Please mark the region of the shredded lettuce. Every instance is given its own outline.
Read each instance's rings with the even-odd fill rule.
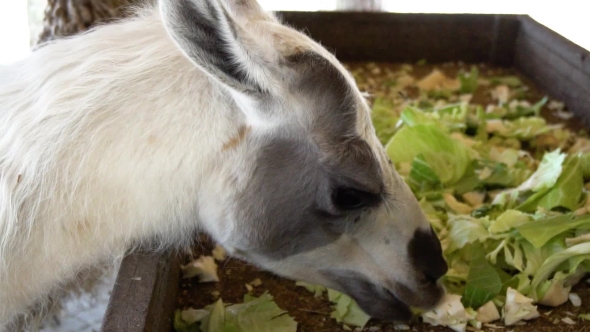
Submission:
[[[469,73],[461,73],[457,76],[460,83],[460,89],[459,89],[461,93],[474,93],[478,86],[478,79],[479,73],[478,68],[474,66]]]
[[[570,260],[570,263],[568,269],[569,274],[574,274],[581,263],[590,258],[590,242],[576,245],[553,255],[546,260],[535,275],[531,283],[532,290],[532,294],[535,299],[539,299],[543,297],[543,290],[538,286],[543,286],[542,284],[547,281],[548,277],[563,263]]]
[[[399,113],[396,112],[395,105],[390,101],[384,98],[377,98],[373,104],[371,116],[378,138],[382,144],[386,144],[395,132],[399,118]]]
[[[470,163],[470,153],[467,147],[461,142],[452,138],[449,134],[445,132],[435,125],[425,124],[421,124],[413,126],[406,126],[399,130],[391,139],[386,148],[387,154],[394,163],[411,162],[420,154],[432,169],[443,184],[451,184],[458,181],[462,177]]]
[[[478,77],[479,72],[475,69],[468,73],[462,71],[457,77],[458,86],[450,79],[435,71],[417,85],[422,91],[443,99],[435,101],[424,100],[406,105],[401,112],[396,130],[386,145],[387,153],[418,199],[425,214],[439,237],[450,270],[443,280],[448,291],[460,298],[466,314],[487,305],[493,318],[492,303],[502,310],[504,320],[508,325],[538,316],[533,301],[540,301],[548,305],[557,305],[567,299],[570,285],[581,272],[590,272],[590,252],[583,250],[590,241],[590,202],[583,182],[590,179],[590,139],[577,137],[574,146],[570,147],[573,134],[561,125],[551,125],[539,114],[548,101],[546,97],[532,103],[520,99],[527,87],[515,76],[492,77],[488,82],[497,87],[496,104],[484,107],[470,104],[452,97],[473,92],[487,80]],[[450,326],[458,321],[430,312],[431,322],[448,319],[444,325]],[[465,321],[454,327],[461,329],[464,323],[482,324],[476,317],[468,319],[464,315]]]
[[[408,178],[408,182],[411,188],[415,191],[428,191],[436,188],[441,182],[439,178],[430,165],[427,161],[423,154],[418,154],[414,159],[411,165],[410,173]]]
[[[345,294],[329,288],[319,285],[315,285],[298,281],[296,285],[303,287],[314,294],[315,297],[321,297],[327,291],[327,299],[334,304],[332,313],[329,316],[334,319],[339,323],[341,323],[345,326],[356,326],[362,329],[367,324],[371,317],[365,313],[351,297]]]
[[[538,117],[527,117],[525,118],[518,118],[515,120],[489,120],[487,123],[486,128],[488,132],[505,138],[516,138],[524,141],[528,141],[537,136],[551,131],[551,127],[547,125],[546,121],[542,118]]]
[[[295,285],[303,287],[309,291],[309,292],[314,293],[314,297],[318,298],[322,296],[327,290],[327,288],[323,286],[311,284],[299,281],[295,283],[297,284]]]
[[[370,319],[370,316],[365,313],[351,297],[345,294],[329,289],[328,292],[330,301],[335,303],[334,310],[331,314],[331,318],[334,318],[337,322],[362,328],[365,326]]]
[[[297,324],[292,317],[291,317],[275,303],[271,295],[266,292],[259,297],[255,297],[248,294],[245,295],[243,303],[226,306],[221,299],[203,309],[206,313],[201,315],[193,322],[188,322],[182,317],[184,312],[177,310],[175,314],[174,327],[177,332],[249,332],[253,331],[262,332],[296,332],[297,328]]]
[[[445,326],[450,328],[456,332],[465,332],[468,322],[475,318],[476,314],[464,307],[461,300],[461,296],[453,294],[446,294],[445,296],[438,306],[432,310],[422,314],[423,321],[434,326]]]
[[[529,179],[516,188],[519,191],[525,191],[530,190],[536,192],[549,189],[554,186],[562,172],[562,165],[565,159],[566,155],[558,150],[545,154],[539,166],[535,172]]]
[[[516,76],[495,76],[497,77],[493,77],[489,78],[490,83],[494,85],[505,85],[512,88],[516,88],[522,86],[523,82]]]
[[[176,332],[201,332],[200,325],[196,322],[199,320],[188,321],[184,320],[182,316],[182,311],[180,310],[176,310],[174,314],[174,318],[173,325]],[[201,318],[198,320],[202,319],[202,316]]]
[[[537,309],[537,306],[533,305],[533,299],[527,297],[521,294],[517,291],[511,288],[509,288],[507,292],[506,299],[506,303],[503,309],[503,313],[504,321],[507,326],[513,325],[523,320],[528,320],[533,319],[539,317],[539,313]]]
[[[469,274],[466,283],[465,292],[462,301],[465,307],[469,307],[474,309],[478,309],[492,299],[499,295],[502,288],[502,282],[495,268],[486,259],[483,247],[479,244],[478,244],[471,247],[471,257]]]
[[[570,211],[575,210],[582,202],[583,194],[582,190],[584,185],[582,171],[581,171],[579,158],[573,157],[566,161],[560,176],[553,186],[545,191],[538,192],[528,198],[518,209],[525,211],[532,212],[539,207],[549,210],[556,208],[564,208]]]
[[[494,220],[492,221],[490,226],[487,230],[492,234],[496,234],[506,232],[518,226],[529,223],[533,220],[531,216],[527,214],[517,210],[507,210],[500,215]]]
[[[569,214],[559,215],[529,223],[516,227],[517,231],[529,242],[536,248],[540,248],[553,238],[565,232],[575,228],[586,227],[586,228],[590,227],[590,215],[576,216],[571,213]]]

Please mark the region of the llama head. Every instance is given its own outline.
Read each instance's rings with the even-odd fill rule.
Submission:
[[[376,318],[403,321],[411,316],[410,306],[429,308],[437,304],[444,292],[437,281],[447,270],[439,242],[410,190],[394,169],[376,135],[370,119],[370,108],[350,75],[332,54],[306,36],[280,22],[273,16],[263,11],[254,0],[161,0],[159,8],[164,25],[175,46],[218,87],[224,92],[236,111],[236,121],[242,121],[237,137],[223,153],[231,154],[231,164],[219,166],[220,180],[216,180],[199,212],[204,218],[204,228],[232,254],[285,277],[323,285],[350,294],[367,313]]]

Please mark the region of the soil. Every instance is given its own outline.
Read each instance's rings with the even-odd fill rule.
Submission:
[[[219,268],[218,273],[220,281],[216,283],[199,283],[197,278],[179,280],[180,289],[176,304],[176,309],[201,308],[212,303],[221,297],[225,303],[241,303],[248,292],[246,285],[259,278],[263,284],[252,289],[251,294],[258,296],[267,291],[273,296],[278,306],[287,311],[298,323],[298,332],[344,331],[344,327],[331,318],[332,305],[325,297],[317,298],[303,287],[296,286],[294,281],[282,278],[236,259],[229,258],[222,262],[218,262]],[[583,281],[571,291],[579,294],[582,299],[582,306],[576,308],[569,302],[557,308],[547,308],[539,305],[541,317],[521,325],[505,327],[500,321],[491,326],[484,326],[484,331],[520,331],[524,332],[541,331],[590,331],[590,323],[577,318],[580,313],[590,313],[590,285]],[[368,73],[370,79],[359,83],[359,87],[375,96],[400,92],[391,90],[386,83],[392,74],[399,71],[403,64],[347,63],[349,70],[361,70]],[[517,75],[528,87],[525,98],[533,104],[545,96],[533,87],[531,83],[512,69],[490,67],[479,63],[480,77],[507,75]],[[565,121],[554,116],[548,108],[544,107],[541,114],[550,122],[566,122],[568,127],[577,130],[582,129],[575,118]],[[415,322],[407,325],[411,331],[448,332],[452,329]],[[454,77],[459,70],[470,70],[471,65],[454,63],[436,66],[450,77]],[[478,88],[471,102],[484,105],[494,103],[487,88]],[[392,323],[384,323],[371,320],[362,331],[396,331]],[[194,249],[193,254],[194,258],[204,255],[210,255],[214,245],[205,238]],[[430,73],[435,66],[427,65],[414,65],[410,74],[418,80]],[[416,90],[409,88],[402,91],[406,98],[416,97]],[[570,317],[576,323],[570,326],[560,320]],[[187,255],[184,264],[191,259]],[[356,331],[362,330],[351,327]],[[477,329],[467,327],[473,331]]]

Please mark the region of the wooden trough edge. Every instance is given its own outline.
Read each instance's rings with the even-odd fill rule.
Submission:
[[[180,272],[181,256],[175,251],[171,250],[157,253],[142,252],[142,251],[129,254],[122,260],[103,321],[100,332],[131,332],[172,331],[172,320],[175,300],[178,292],[178,280]]]

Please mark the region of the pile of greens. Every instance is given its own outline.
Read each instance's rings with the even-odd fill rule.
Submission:
[[[451,269],[443,279],[448,292],[461,296],[461,302],[467,310],[476,310],[491,301],[506,314],[505,306],[507,290],[512,289],[540,304],[556,306],[566,302],[571,288],[590,268],[590,218],[585,180],[590,179],[590,152],[585,136],[576,135],[560,125],[549,125],[539,113],[547,102],[545,98],[533,105],[515,98],[498,98],[497,103],[485,106],[471,104],[467,101],[449,102],[444,99],[432,100],[433,91],[422,91],[424,98],[400,106],[385,98],[377,99],[374,106],[373,119],[379,137],[385,145],[388,155],[414,193],[442,243],[444,255]],[[471,93],[478,88],[478,73],[475,68],[470,74],[459,74],[460,89],[446,93],[433,93],[438,96]],[[516,77],[502,77],[487,82],[509,92],[511,87],[519,87],[522,83]]]

